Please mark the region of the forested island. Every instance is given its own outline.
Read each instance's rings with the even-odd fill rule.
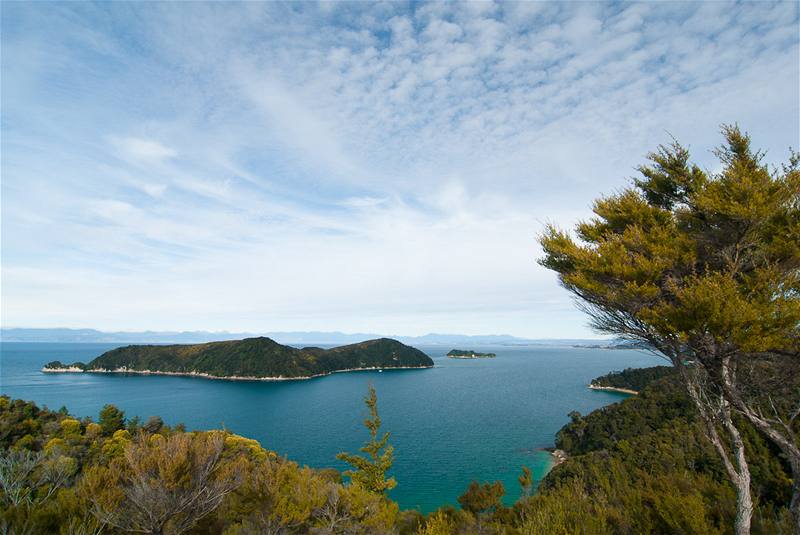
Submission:
[[[448,358],[465,359],[490,358],[495,358],[497,354],[493,353],[484,353],[476,352],[472,350],[463,350],[453,349],[447,353]]]
[[[267,445],[223,430],[187,433],[182,425],[168,426],[159,418],[128,418],[117,408],[107,404],[96,421],[0,396],[0,479],[2,483],[0,523],[13,533],[118,533],[124,532],[218,534],[285,533],[439,535],[485,533],[521,534],[581,533],[588,534],[645,533],[726,534],[736,513],[736,494],[712,445],[705,439],[703,426],[675,373],[655,380],[659,373],[651,370],[625,370],[626,385],[640,387],[640,394],[583,416],[576,412],[556,436],[555,445],[567,455],[536,487],[529,470],[520,467],[521,498],[509,507],[501,502],[506,490],[501,482],[473,482],[458,499],[460,507],[444,506],[426,516],[415,510],[401,510],[385,493],[396,484],[390,476],[393,454],[380,428],[374,391],[366,400],[370,409],[368,448],[377,454],[366,458],[344,454],[339,457],[357,468],[344,474],[332,469],[317,470],[299,465],[269,450]],[[744,424],[744,439],[752,457],[756,503],[752,534],[792,533],[792,522],[787,506],[792,484],[788,464],[752,426]]]
[[[382,369],[427,368],[433,366],[433,361],[422,351],[388,338],[383,338],[327,349],[316,347],[296,348],[280,344],[265,336],[240,340],[187,345],[132,345],[111,350],[97,357],[87,364],[79,362],[67,364],[57,361],[50,362],[41,371],[53,373],[64,372],[117,373],[182,375],[221,379],[266,380],[306,379],[346,371]]]

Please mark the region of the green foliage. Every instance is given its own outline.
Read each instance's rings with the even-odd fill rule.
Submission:
[[[386,479],[386,474],[393,464],[393,446],[387,444],[390,434],[386,433],[379,439],[379,434],[381,423],[377,408],[377,395],[374,387],[370,384],[365,403],[369,411],[369,417],[364,420],[364,424],[370,432],[370,440],[360,449],[367,457],[358,456],[343,452],[337,455],[337,458],[351,465],[355,469],[346,471],[345,475],[349,476],[352,482],[361,486],[367,490],[379,494],[384,494],[396,486],[396,480],[392,477]]]
[[[564,527],[561,532],[569,533],[576,514],[595,527],[586,532],[608,533],[726,533],[735,513],[735,491],[728,482],[719,457],[706,438],[688,397],[673,373],[643,388],[639,395],[574,419],[559,432],[556,445],[568,452],[569,459],[552,470],[540,484],[539,493],[523,508],[528,524],[553,520],[557,517]],[[753,533],[779,533],[789,517],[786,507],[791,486],[787,466],[781,463],[776,451],[751,427],[739,421],[751,459],[754,491],[758,505],[753,525]],[[558,504],[566,495],[574,497],[567,512]],[[547,511],[547,518],[536,520],[543,511]]]
[[[131,442],[131,435],[129,431],[125,429],[119,429],[113,433],[112,437],[108,440],[106,440],[102,447],[102,453],[109,458],[119,458],[123,456],[125,452],[125,450]]]
[[[340,473],[330,470],[316,471],[282,459],[253,440],[221,431],[190,433],[164,425],[159,418],[151,427],[144,423],[135,437],[126,429],[118,429],[109,437],[98,424],[88,421],[81,424],[87,431],[75,434],[77,420],[64,413],[40,409],[33,404],[0,396],[0,531],[14,533],[121,533],[133,530],[171,535],[188,531],[195,534],[271,533],[296,534],[320,533],[391,534],[401,522],[397,504],[359,485],[342,486]],[[420,522],[418,513],[402,514],[406,534],[415,532]],[[158,434],[147,431],[158,427]]]
[[[723,126],[725,144],[716,151],[722,171],[712,175],[689,163],[689,152],[676,142],[650,155],[651,165],[640,167],[642,177],[620,193],[596,201],[593,219],[577,225],[574,236],[550,226],[540,240],[545,253],[540,263],[558,273],[561,284],[576,296],[597,330],[647,344],[664,355],[678,369],[732,482],[736,485],[740,505],[735,528],[738,533],[748,532],[752,507],[748,454],[742,443],[739,423],[731,416],[733,408],[766,435],[789,461],[795,480],[800,479],[800,454],[795,407],[800,398],[798,390],[790,392],[792,401],[772,403],[772,390],[763,388],[763,369],[796,366],[800,339],[800,158],[794,153],[789,163],[771,171],[762,163],[763,153],[751,149],[750,138],[736,126]],[[800,483],[792,495],[796,527],[800,531]]]
[[[265,336],[240,340],[188,345],[135,345],[113,349],[101,355],[82,368],[86,370],[105,370],[156,371],[174,373],[196,373],[219,377],[309,377],[348,369],[369,368],[424,367],[434,366],[432,360],[421,351],[394,340],[384,338],[328,349],[310,347],[299,349],[279,344]],[[52,362],[45,367],[65,368],[61,362]]]
[[[247,471],[246,480],[222,509],[218,517],[237,519],[225,531],[226,535],[272,533],[389,533],[397,520],[398,511],[397,506],[380,495],[370,492],[358,485],[343,486],[331,480],[330,476],[307,468],[300,468],[294,463],[275,457],[270,457],[264,462],[260,462]]]
[[[596,378],[591,381],[591,385],[596,386],[628,389],[638,392],[654,381],[676,373],[674,368],[670,366],[658,366],[647,368],[629,368],[622,371],[616,371]]]
[[[456,532],[456,522],[448,515],[441,511],[436,511],[435,513],[431,514],[425,523],[417,530],[418,535],[449,535]]]
[[[556,447],[572,455],[577,455],[596,450],[609,449],[622,440],[628,440],[666,426],[677,425],[678,422],[695,422],[695,411],[689,399],[681,387],[677,377],[673,374],[641,390],[638,396],[629,398],[618,403],[599,409],[584,417],[577,413],[571,413],[572,421],[561,429],[556,436]]]
[[[65,437],[73,437],[79,435],[81,431],[81,425],[79,421],[75,419],[69,418],[65,418],[60,421],[60,426],[63,433]]]
[[[138,431],[141,425],[141,418],[137,415],[132,418],[128,419],[126,423],[126,429],[131,435],[135,435]]]
[[[643,177],[618,194],[596,201],[594,208],[595,218],[576,226],[577,242],[568,234],[550,226],[540,240],[546,254],[540,263],[558,273],[562,284],[579,297],[593,318],[593,326],[602,331],[652,343],[659,351],[669,347],[690,348],[692,356],[701,359],[723,352],[797,351],[800,310],[800,173],[796,160],[771,173],[761,161],[763,155],[750,149],[750,138],[736,127],[723,127],[726,144],[716,152],[723,167],[719,174],[710,175],[688,161],[688,151],[676,143],[650,155],[651,165],[640,168]]]
[[[225,441],[224,433],[220,431],[194,434],[184,433],[163,437],[159,435],[141,435],[133,442],[123,436],[128,430],[118,430],[113,437],[127,442],[121,455],[115,455],[107,466],[94,466],[85,472],[78,494],[91,503],[93,515],[103,523],[120,530],[148,533],[168,533],[177,535],[188,531],[217,508],[228,494],[239,485],[244,469],[237,459],[224,463],[222,457]]]
[[[492,513],[500,506],[502,498],[505,493],[505,489],[501,481],[497,481],[493,483],[484,482],[483,484],[473,481],[469,486],[466,492],[457,499],[464,510],[477,515]]]
[[[462,358],[495,358],[497,354],[493,353],[484,353],[476,352],[473,350],[463,350],[453,349],[447,353],[447,357]]]
[[[116,431],[124,428],[125,424],[124,412],[113,405],[107,403],[100,412],[99,417],[99,424],[101,427],[104,434],[109,435],[113,434]]]

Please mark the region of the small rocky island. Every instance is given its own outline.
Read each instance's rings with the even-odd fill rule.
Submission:
[[[431,358],[421,351],[393,339],[383,338],[327,349],[316,347],[296,348],[280,344],[269,338],[259,337],[239,340],[186,345],[132,345],[111,350],[99,356],[87,364],[79,362],[68,364],[57,361],[50,362],[41,371],[52,373],[115,373],[193,376],[216,379],[261,380],[280,380],[307,379],[347,371],[418,368],[434,367]]]
[[[448,358],[465,359],[492,358],[496,357],[496,353],[482,353],[476,352],[472,350],[462,350],[454,349],[447,353]]]

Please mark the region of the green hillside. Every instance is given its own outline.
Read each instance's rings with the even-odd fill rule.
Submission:
[[[670,366],[658,366],[654,367],[641,369],[635,369],[629,368],[622,371],[615,371],[592,380],[591,385],[597,387],[626,389],[636,391],[642,390],[646,385],[655,380],[671,375],[675,373],[675,369]]]

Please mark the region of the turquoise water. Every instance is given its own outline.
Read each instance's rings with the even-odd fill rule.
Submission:
[[[65,404],[73,415],[95,417],[105,403],[114,403],[130,416],[160,415],[168,424],[183,422],[192,430],[225,427],[231,431],[260,441],[264,446],[308,466],[345,468],[334,456],[341,451],[356,451],[368,435],[362,425],[365,410],[362,401],[370,382],[376,386],[384,429],[389,431],[397,453],[393,473],[399,485],[391,494],[403,508],[417,508],[426,512],[447,503],[454,504],[471,480],[501,480],[506,485],[508,503],[519,497],[517,478],[522,464],[530,467],[538,481],[551,466],[551,456],[539,448],[553,446],[555,432],[568,421],[569,411],[587,412],[626,397],[617,393],[589,390],[586,386],[591,379],[612,370],[659,364],[655,357],[634,351],[532,346],[479,348],[497,353],[496,359],[458,360],[444,357],[449,347],[419,347],[435,360],[434,369],[343,373],[306,381],[270,382],[224,381],[179,377],[84,374],[44,374],[38,370],[51,360],[86,362],[117,344],[0,343],[0,393],[32,401],[56,409]]]

